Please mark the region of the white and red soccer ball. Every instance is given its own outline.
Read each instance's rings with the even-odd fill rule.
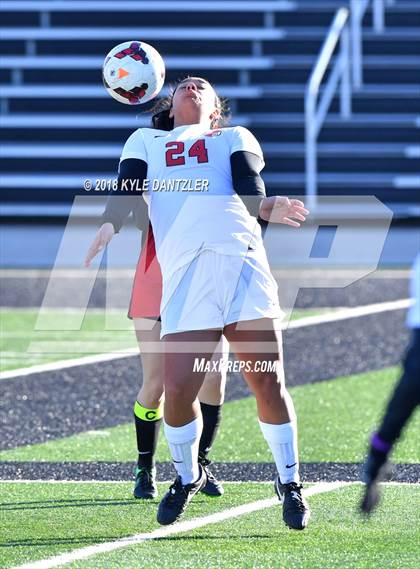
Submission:
[[[111,50],[106,57],[103,66],[103,79],[105,88],[114,99],[125,104],[136,105],[145,103],[156,97],[162,88],[165,77],[165,67],[163,59],[157,50],[147,43],[138,41],[128,41],[118,45]]]

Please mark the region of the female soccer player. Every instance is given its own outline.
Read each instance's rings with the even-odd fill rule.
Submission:
[[[213,128],[220,114],[219,101],[212,86],[202,78],[187,78],[179,83],[165,116],[171,123],[171,131],[139,129],[128,138],[122,154],[119,173],[120,180],[149,181],[145,185],[150,217],[163,278],[161,312],[165,357],[165,389],[164,422],[165,432],[178,476],[161,502],[158,511],[158,522],[167,525],[179,519],[191,498],[206,484],[206,474],[198,462],[198,447],[202,425],[197,396],[204,380],[204,370],[196,368],[196,362],[211,357],[223,334],[228,340],[238,360],[245,364],[244,377],[256,397],[260,426],[272,452],[278,471],[275,487],[283,506],[283,519],[290,528],[301,529],[307,526],[309,509],[302,495],[298,469],[296,417],[291,399],[285,388],[281,338],[277,319],[283,314],[278,304],[277,286],[270,272],[256,216],[262,219],[298,227],[308,213],[301,201],[277,196],[266,198],[261,173],[264,163],[259,144],[250,132],[242,127]],[[259,207],[252,217],[240,196],[259,197]]]
[[[162,353],[153,349],[149,352],[146,347],[160,342],[161,327],[160,308],[162,289],[162,275],[156,255],[153,232],[149,222],[144,200],[136,197],[114,194],[108,198],[105,212],[102,217],[102,224],[90,247],[86,257],[85,265],[89,266],[92,260],[111,240],[115,234],[119,232],[129,214],[133,212],[138,226],[146,236],[135,273],[131,300],[128,316],[133,320],[142,360],[143,381],[134,405],[134,415],[138,453],[138,457],[135,478],[134,497],[141,499],[149,499],[157,497],[156,473],[154,458],[163,414],[164,360]],[[212,358],[217,370],[208,372],[198,395],[203,422],[203,430],[200,438],[198,459],[207,476],[207,482],[202,491],[211,496],[221,496],[225,490],[209,469],[210,462],[208,456],[216,436],[220,421],[226,381],[226,367],[219,364],[227,361],[229,354],[229,347],[226,338],[222,338]],[[153,125],[161,130],[170,130],[170,124],[165,113],[156,113],[153,118]]]

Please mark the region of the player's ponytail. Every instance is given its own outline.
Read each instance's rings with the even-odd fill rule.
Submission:
[[[159,111],[152,116],[152,124],[153,128],[167,131],[171,131],[174,127],[174,118],[169,116],[170,109],[164,109]]]

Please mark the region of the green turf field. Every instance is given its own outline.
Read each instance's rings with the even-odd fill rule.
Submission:
[[[220,569],[236,567],[250,569],[415,569],[418,565],[420,485],[394,484],[384,486],[384,498],[376,514],[369,520],[361,518],[357,511],[362,486],[354,484],[308,498],[313,513],[310,525],[304,532],[294,532],[284,527],[279,506],[114,551],[64,565],[71,569],[134,568],[146,566],[170,569]],[[104,542],[111,542],[130,535],[154,531],[159,527],[155,519],[158,499],[147,503],[132,499],[132,482],[111,483],[107,482],[59,483],[38,482],[18,483],[0,482],[0,567],[8,568]],[[305,462],[361,462],[365,454],[367,441],[400,374],[400,368],[395,367],[291,388],[299,419],[300,461]],[[53,330],[35,331],[36,311],[5,311],[2,321],[1,347],[10,355],[2,363],[4,370],[88,354],[70,351],[81,343],[93,353],[109,352],[109,341],[115,341],[114,349],[136,346],[132,328],[106,332],[103,314],[93,311],[86,316],[80,330]],[[91,461],[134,462],[136,447],[133,423],[129,422],[112,428],[90,431],[44,443],[0,452],[0,461]],[[258,427],[254,398],[246,398],[224,404],[222,425],[210,457],[217,462],[273,462]],[[240,505],[273,497],[272,483],[225,483],[225,496],[220,499],[212,499],[200,494],[187,510],[185,520],[202,517]],[[394,462],[420,463],[419,437],[420,415],[417,411],[393,455]],[[170,461],[167,447],[162,435],[156,457],[158,461]],[[75,326],[80,315],[66,313],[56,325]],[[67,346],[67,352],[48,352],[48,346]],[[125,314],[113,315],[127,328]],[[33,346],[45,349],[38,354],[27,354]],[[294,318],[310,315],[314,312],[294,313]],[[168,483],[159,485],[161,497]]]
[[[0,348],[2,352],[1,371],[3,371],[87,355],[133,348],[137,346],[131,321],[126,316],[123,311],[111,313],[110,319],[105,321],[104,312],[93,310],[84,312],[73,310],[63,312],[50,310],[41,325],[43,329],[37,329],[38,311],[29,309],[10,309],[1,311],[1,321]]]
[[[40,364],[100,353],[110,353],[137,347],[132,322],[128,319],[125,311],[110,311],[105,319],[104,312],[99,310],[89,310],[85,311],[75,310],[49,310],[43,317],[42,321],[38,323],[38,311],[31,309],[1,309],[0,314],[0,351],[2,355],[0,363],[0,372]],[[304,317],[316,315],[334,309],[294,310],[291,317],[292,320]]]
[[[364,455],[368,434],[376,423],[399,373],[398,367],[297,387],[291,389],[299,419],[299,433],[300,457],[302,462],[321,462],[325,461],[360,462]],[[134,429],[132,422],[112,428],[86,432],[46,443],[0,452],[0,460],[39,461],[134,461],[136,447]],[[271,462],[270,454],[260,432],[256,417],[255,400],[251,397],[224,404],[222,424],[212,454],[213,460],[223,462]],[[411,421],[403,441],[397,447],[393,459],[398,462],[420,462],[420,449],[417,435],[420,425],[420,413]],[[159,462],[170,460],[164,437],[161,437],[156,457]]]
[[[294,532],[286,528],[281,520],[281,508],[276,506],[187,532],[98,555],[65,566],[71,568],[130,568],[147,566],[183,569],[201,567],[205,558],[205,568],[316,568],[413,569],[418,566],[418,550],[420,490],[419,486],[387,485],[384,489],[384,498],[376,514],[369,520],[362,519],[356,510],[360,494],[360,485],[351,485],[309,498],[312,514],[311,525],[303,532]],[[131,485],[126,483],[110,484],[50,484],[46,483],[14,484],[2,483],[1,517],[2,537],[2,567],[6,568],[97,543],[111,541],[138,533],[149,532],[158,527],[155,520],[157,501],[143,503],[130,498]],[[192,502],[184,519],[197,518],[245,503],[273,497],[272,484],[242,483],[226,485],[226,496],[216,500],[200,495]],[[164,491],[166,484],[160,484],[160,492]]]

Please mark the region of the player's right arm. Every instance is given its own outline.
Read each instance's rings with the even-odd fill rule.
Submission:
[[[108,198],[105,210],[102,216],[102,223],[87,253],[84,266],[88,267],[93,259],[111,240],[115,233],[118,233],[131,212],[136,210],[139,206],[139,201],[141,199],[141,191],[136,191],[136,194],[127,195],[124,188],[136,187],[141,188],[147,175],[147,164],[143,160],[133,159],[126,159],[121,162],[119,170],[117,190],[112,193]]]
[[[108,196],[106,207],[101,219],[102,223],[89,248],[85,260],[84,266],[88,267],[93,259],[111,240],[115,233],[118,233],[131,212],[139,208],[141,198],[143,182],[147,176],[147,159],[143,137],[140,129],[129,137],[124,147],[119,165],[117,189]]]

